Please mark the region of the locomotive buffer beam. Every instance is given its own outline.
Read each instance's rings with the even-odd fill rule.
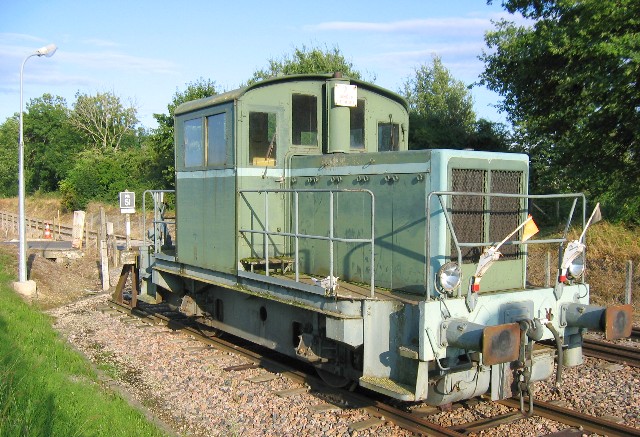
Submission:
[[[605,338],[611,340],[629,337],[631,335],[633,318],[631,305],[619,305],[611,306],[606,308],[594,305],[589,305],[574,303],[562,304],[561,310],[560,323],[560,327],[577,327],[605,333]]]
[[[446,321],[441,324],[441,342],[443,346],[455,347],[469,351],[477,351],[482,353],[482,360],[485,365],[492,365],[516,361],[519,356],[521,339],[519,323],[515,323],[487,326],[473,323],[463,319]]]

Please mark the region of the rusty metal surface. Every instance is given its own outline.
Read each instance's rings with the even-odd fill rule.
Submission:
[[[520,329],[519,324],[515,323],[497,325],[488,327],[483,330],[483,342],[482,346],[483,362],[486,366],[514,361],[518,359],[520,347]]]
[[[604,321],[605,325],[605,337],[609,340],[624,338],[631,336],[632,330],[632,323],[633,319],[632,308],[631,304],[614,306],[606,308]]]

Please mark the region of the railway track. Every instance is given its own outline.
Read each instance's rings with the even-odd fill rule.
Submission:
[[[614,362],[623,363],[633,367],[640,367],[640,348],[621,345],[600,340],[585,339],[583,345],[583,353],[588,356]]]
[[[423,415],[416,410],[412,412],[400,409],[365,394],[332,388],[310,372],[289,365],[276,358],[272,358],[269,352],[263,353],[254,349],[249,349],[217,337],[215,331],[196,324],[181,314],[167,309],[161,312],[154,311],[158,306],[141,303],[139,308],[130,309],[125,305],[110,302],[110,307],[153,324],[163,324],[174,330],[178,330],[194,337],[200,341],[223,351],[234,353],[252,362],[254,367],[260,367],[270,372],[279,374],[295,382],[305,385],[315,392],[338,395],[345,405],[351,408],[362,408],[375,418],[368,423],[353,424],[354,428],[378,425],[388,421],[402,428],[419,435],[440,436],[461,436],[475,433],[525,418],[519,411],[520,405],[519,400],[512,399],[499,402],[513,410],[508,413],[463,424],[449,427],[440,426],[428,420],[428,415]],[[567,408],[544,402],[534,402],[534,415],[542,417],[577,428],[585,432],[595,433],[610,436],[640,436],[640,430],[620,424],[584,414]],[[247,365],[228,370],[242,370]]]
[[[612,437],[627,437],[640,436],[640,430],[593,416],[582,413],[578,411],[556,405],[546,402],[538,402],[534,401],[534,414],[558,422],[563,423],[590,433],[595,433]],[[498,401],[498,402],[510,408],[519,408],[519,400],[513,399]]]
[[[155,324],[163,324],[175,330],[179,330],[195,337],[202,342],[224,351],[233,353],[240,356],[273,373],[277,373],[293,381],[307,386],[312,390],[321,392],[338,394],[350,408],[361,408],[383,421],[389,421],[407,430],[421,435],[459,437],[466,435],[457,431],[440,426],[411,413],[396,408],[380,401],[374,400],[361,394],[350,392],[346,390],[338,390],[327,385],[321,379],[301,370],[294,368],[263,354],[251,350],[217,337],[213,332],[208,332],[200,326],[193,325],[187,322],[186,318],[178,316],[177,320],[162,314],[154,313],[139,308],[131,309],[126,306],[110,301],[110,307]]]

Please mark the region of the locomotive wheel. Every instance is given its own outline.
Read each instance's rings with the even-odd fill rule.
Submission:
[[[328,385],[335,388],[343,388],[347,386],[352,382],[349,378],[332,373],[322,369],[319,367],[315,367],[316,371],[321,379]]]

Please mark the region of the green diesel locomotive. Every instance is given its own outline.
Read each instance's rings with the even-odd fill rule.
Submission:
[[[156,212],[149,245],[141,248],[141,294],[171,304],[203,323],[313,364],[322,376],[336,385],[356,384],[398,399],[440,405],[488,393],[495,399],[528,394],[531,382],[548,378],[556,366],[572,366],[582,363],[582,333],[587,329],[606,331],[610,339],[629,335],[632,323],[630,306],[603,308],[589,305],[589,287],[583,280],[585,238],[569,242],[566,236],[573,214],[587,227],[585,198],[580,194],[545,196],[569,204],[566,225],[558,238],[525,241],[530,235],[529,202],[545,197],[528,194],[529,161],[527,155],[456,150],[408,150],[408,105],[399,95],[368,83],[334,74],[279,77],[219,95],[184,103],[175,111],[175,220],[163,216],[162,191],[148,191],[144,199],[152,199]],[[558,244],[560,256],[558,281],[548,286],[532,286],[527,279],[527,244]],[[553,341],[557,348],[533,348],[534,341]]]

